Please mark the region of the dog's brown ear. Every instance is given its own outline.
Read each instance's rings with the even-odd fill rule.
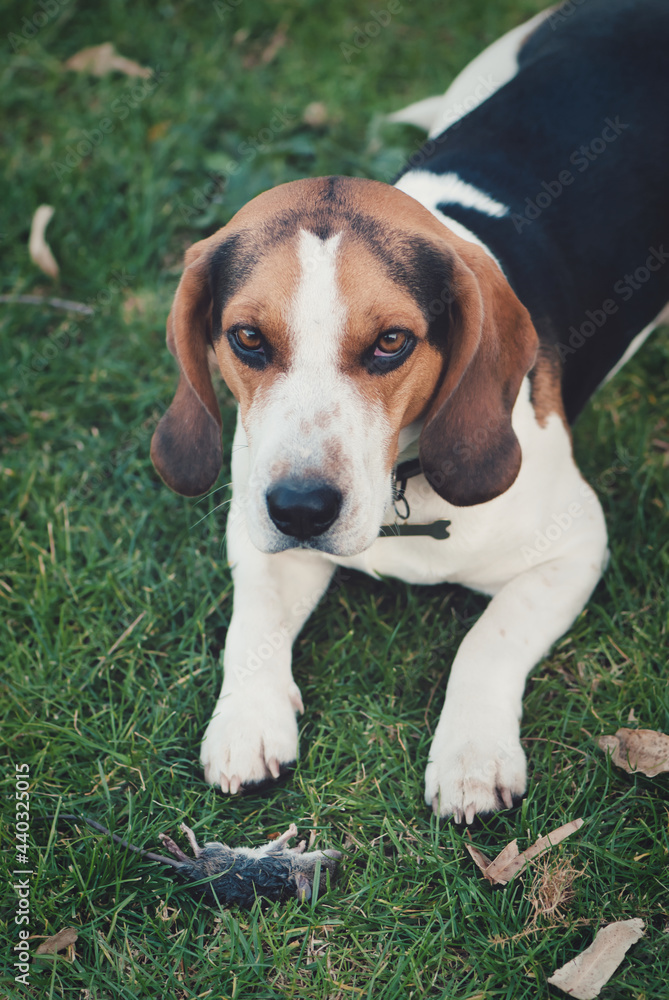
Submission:
[[[458,506],[471,506],[489,501],[507,490],[515,480],[521,465],[521,448],[511,424],[511,414],[523,378],[533,365],[537,350],[538,338],[528,312],[515,295],[497,265],[480,248],[460,245],[451,263],[453,279],[450,329],[446,333],[445,361],[442,379],[426,417],[419,443],[419,452],[422,469],[433,489],[448,502]]]
[[[189,247],[185,260],[186,266],[179,283],[167,322],[167,346],[178,362],[179,382],[173,401],[156,428],[151,443],[151,457],[156,469],[166,484],[177,493],[187,496],[197,496],[207,491],[216,480],[222,464],[221,417],[208,366],[207,349],[211,334],[212,300],[209,279],[209,263],[216,235]]]

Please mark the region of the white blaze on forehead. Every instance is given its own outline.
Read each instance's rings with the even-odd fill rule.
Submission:
[[[323,241],[313,233],[303,230],[299,234],[300,281],[295,295],[290,305],[287,320],[293,338],[295,363],[300,367],[307,366],[312,369],[322,369],[323,365],[332,367],[338,357],[344,333],[346,310],[339,293],[336,276],[336,256],[341,234],[337,234]]]
[[[348,311],[338,282],[337,265],[342,233],[324,240],[303,229],[298,237],[299,280],[283,316],[290,345],[287,369],[278,372],[265,391],[257,394],[245,417],[252,481],[246,518],[251,538],[261,551],[276,552],[292,544],[271,521],[265,498],[270,487],[283,478],[319,478],[338,488],[342,495],[342,508],[333,526],[321,537],[322,550],[345,555],[359,552],[375,539],[390,495],[390,478],[385,457],[390,437],[387,419],[380,403],[359,390],[354,380],[341,369]]]

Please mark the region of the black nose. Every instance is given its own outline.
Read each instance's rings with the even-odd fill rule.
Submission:
[[[337,517],[341,506],[342,497],[338,490],[327,484],[320,482],[293,480],[282,480],[267,492],[267,504],[269,513],[272,520],[282,533],[301,540],[305,540],[323,533],[331,526]]]

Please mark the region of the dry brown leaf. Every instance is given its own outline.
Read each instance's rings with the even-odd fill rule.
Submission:
[[[308,104],[305,108],[302,115],[302,121],[309,126],[314,128],[322,126],[328,122],[329,116],[327,107],[324,102],[319,101],[315,101]]]
[[[148,130],[147,136],[150,142],[154,142],[165,136],[171,124],[171,120],[164,120],[157,123]]]
[[[503,849],[491,863],[486,872],[486,876],[494,884],[502,880],[504,885],[508,880],[504,874],[508,866],[519,857],[519,852],[517,844],[517,840],[513,840]]]
[[[580,828],[584,821],[579,818],[561,826],[547,835],[539,838],[536,842],[524,851],[519,853],[516,839],[507,845],[493,861],[489,862],[486,856],[478,849],[469,844],[465,845],[470,854],[487,879],[492,884],[506,885],[529,861],[535,858],[550,848],[558,844]]]
[[[575,958],[553,973],[548,982],[577,1000],[594,1000],[622,962],[627,950],[644,935],[644,922],[639,917],[627,920],[615,922],[599,930],[592,944]]]
[[[138,63],[122,56],[116,52],[113,43],[109,42],[100,45],[88,47],[81,50],[66,61],[65,68],[79,72],[87,72],[93,75],[101,77],[113,71],[121,72],[130,77],[136,77],[149,78],[152,74],[151,69],[142,66]]]
[[[530,861],[559,843],[578,830],[583,824],[583,819],[579,818],[561,826],[547,835],[539,838],[536,842],[520,854],[512,858],[499,873],[497,877],[503,877],[507,882]]]
[[[242,64],[245,69],[252,69],[259,65],[268,65],[287,42],[286,25],[280,24],[276,29],[269,42],[264,49],[258,49],[256,46],[243,57]],[[233,38],[236,44],[245,41],[248,35],[238,31]]]
[[[29,253],[32,260],[43,272],[53,278],[59,277],[59,266],[45,238],[45,231],[54,213],[54,207],[47,205],[40,205],[33,215],[29,239]]]
[[[485,873],[492,861],[481,851],[472,844],[466,843],[465,846],[470,855],[481,871]]]
[[[282,24],[278,26],[266,48],[262,51],[261,60],[262,64],[267,65],[273,60],[280,49],[286,44],[287,36],[284,24]]]
[[[37,947],[35,955],[51,955],[63,950],[74,944],[78,938],[78,933],[76,929],[72,927],[67,927],[62,929],[54,935],[47,938]]]
[[[649,777],[654,777],[663,772],[669,772],[669,736],[657,731],[642,729],[633,730],[621,728],[613,735],[602,735],[597,742],[600,748],[611,753],[613,763],[631,774],[639,772]]]

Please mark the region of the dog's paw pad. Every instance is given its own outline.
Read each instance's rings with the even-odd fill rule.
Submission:
[[[477,815],[512,807],[514,798],[522,796],[526,788],[526,758],[517,735],[490,732],[475,739],[463,740],[442,736],[438,730],[434,740],[426,773],[425,795],[426,803],[432,807],[436,815],[443,817],[452,815],[456,823],[472,823]]]
[[[299,690],[296,698],[292,690],[277,689],[269,687],[249,692],[242,689],[219,699],[202,743],[201,756],[205,780],[210,784],[219,786],[224,793],[236,794],[245,786],[257,784],[280,776],[282,768],[297,759],[298,735],[295,713]]]

